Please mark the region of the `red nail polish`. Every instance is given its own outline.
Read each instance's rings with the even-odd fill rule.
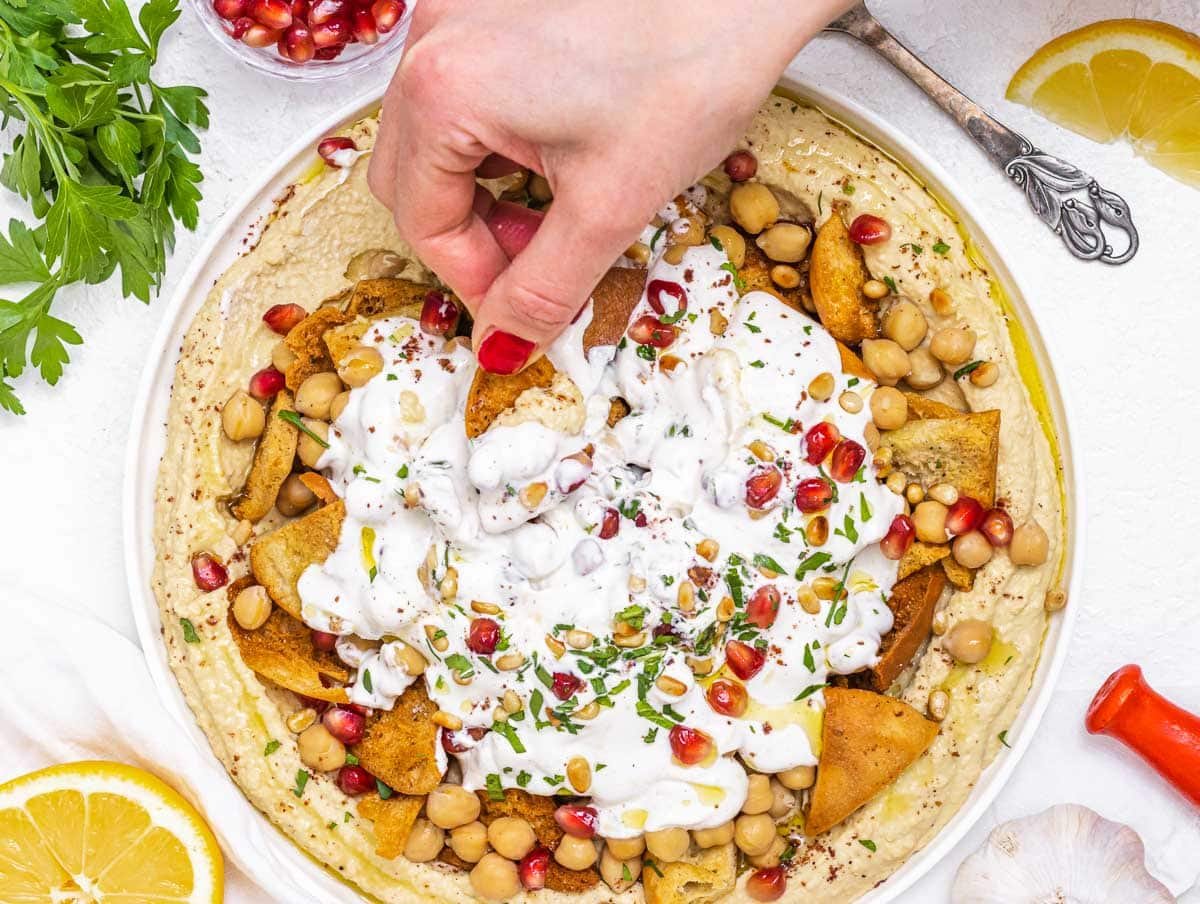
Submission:
[[[483,369],[491,373],[501,375],[511,375],[520,370],[528,360],[535,347],[535,343],[531,341],[502,330],[493,330],[483,340],[477,354],[478,360]]]

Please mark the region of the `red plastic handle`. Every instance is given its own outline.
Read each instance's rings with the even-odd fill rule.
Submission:
[[[1114,672],[1096,694],[1088,710],[1085,724],[1090,733],[1112,736],[1131,748],[1195,805],[1200,806],[1200,717],[1188,712],[1168,701],[1147,684],[1138,665],[1126,665]]]

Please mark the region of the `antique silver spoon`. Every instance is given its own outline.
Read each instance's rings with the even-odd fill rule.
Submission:
[[[868,10],[861,2],[828,26],[827,30],[851,35],[883,57],[907,76],[955,120],[1024,192],[1034,211],[1063,241],[1075,257],[1117,265],[1129,262],[1138,251],[1139,237],[1124,198],[1101,187],[1094,178],[1061,158],[1042,152],[1022,135],[1004,125],[946,81],[899,42]],[[1126,237],[1115,246],[1108,238],[1120,233]]]

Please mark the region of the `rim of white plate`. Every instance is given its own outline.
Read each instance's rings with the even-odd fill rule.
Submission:
[[[122,521],[125,564],[133,614],[143,652],[163,705],[198,748],[212,757],[213,768],[224,771],[197,725],[168,664],[156,600],[150,586],[155,554],[152,535],[155,488],[174,371],[182,338],[213,282],[245,248],[243,237],[256,233],[284,190],[318,161],[313,150],[318,139],[378,108],[382,89],[371,92],[350,112],[330,116],[300,138],[283,156],[284,164],[258,179],[212,228],[170,300],[148,356],[133,409],[125,466]],[[1057,434],[1063,472],[1067,526],[1064,577],[1069,600],[1078,598],[1081,583],[1085,526],[1083,479],[1072,450],[1064,393],[1055,378],[1036,315],[1027,304],[1019,281],[1007,267],[1005,251],[982,229],[974,204],[943,167],[895,127],[848,97],[785,77],[779,84],[834,117],[899,160],[950,209],[982,252],[992,273],[1005,290],[1031,345]],[[938,835],[884,882],[860,899],[861,904],[892,902],[937,864],[967,833],[996,798],[1030,744],[1063,668],[1078,607],[1070,605],[1050,620],[1029,694],[1005,738],[1011,748],[1002,751],[981,775],[968,798]],[[248,859],[245,851],[228,851],[247,873],[269,888],[276,875],[267,866],[278,866],[281,858],[292,868],[324,872],[281,833],[272,834],[296,856],[280,851],[276,857]]]

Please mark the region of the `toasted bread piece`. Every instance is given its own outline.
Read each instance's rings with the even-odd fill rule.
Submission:
[[[902,581],[925,567],[942,561],[951,554],[949,544],[929,544],[916,540],[900,560],[897,580]]]
[[[376,842],[375,853],[385,859],[393,859],[401,855],[405,847],[410,833],[424,803],[423,797],[394,794],[385,800],[374,794],[358,799],[357,810],[360,816],[372,821]]]
[[[999,409],[944,417],[933,417],[911,420],[899,429],[886,432],[881,436],[881,445],[892,448],[893,467],[920,481],[926,488],[942,482],[952,485],[962,494],[974,498],[986,508],[994,505],[1001,415]]]
[[[973,588],[975,572],[958,563],[953,557],[948,557],[941,560],[941,565],[947,578],[956,589],[963,591],[969,591]]]
[[[961,416],[966,413],[943,403],[912,392],[905,392],[908,408],[909,419],[950,418]]]
[[[345,517],[345,505],[341,500],[337,500],[260,537],[250,548],[250,565],[256,580],[267,589],[268,594],[275,603],[295,618],[300,618],[301,601],[296,584],[307,567],[324,562],[337,546],[342,523]]]
[[[299,480],[324,504],[332,503],[338,500],[338,497],[325,477],[316,471],[307,471],[299,474]]]
[[[889,786],[927,749],[937,735],[938,727],[906,703],[871,691],[830,687],[825,692],[826,707],[822,735],[822,750],[804,831],[809,836],[819,835],[841,822],[880,791]]]
[[[335,306],[326,306],[317,309],[302,320],[287,335],[284,341],[287,348],[297,357],[286,371],[286,386],[294,392],[306,378],[314,374],[336,369],[324,341],[324,336],[327,331],[350,321],[354,318]]]
[[[803,279],[797,287],[790,289],[784,289],[774,283],[770,276],[770,270],[773,264],[755,243],[753,237],[747,237],[744,261],[738,272],[743,284],[740,291],[743,295],[753,291],[762,291],[774,296],[795,310],[806,313],[813,309],[804,303],[812,300],[808,296],[807,279]],[[798,269],[805,265],[796,265]]]
[[[509,816],[520,817],[530,824],[540,845],[547,847],[553,851],[563,835],[553,816],[557,805],[553,798],[534,795],[519,789],[505,789],[503,801],[492,800],[487,793],[482,791],[477,792],[481,805],[480,821],[487,825],[499,818]],[[554,891],[579,892],[595,886],[599,881],[599,875],[595,869],[569,870],[552,859],[548,869],[546,887]]]
[[[612,427],[630,413],[631,409],[627,402],[622,397],[613,397],[610,401],[610,407],[607,422],[608,426]]]
[[[503,376],[489,373],[481,368],[477,369],[468,393],[465,414],[466,435],[470,438],[475,438],[483,434],[500,414],[512,407],[522,392],[533,387],[548,388],[553,381],[556,371],[548,359],[542,356],[518,374]]]
[[[887,602],[894,616],[893,628],[883,638],[879,651],[880,661],[866,673],[868,686],[881,693],[887,690],[909,664],[929,635],[935,608],[946,582],[945,575],[940,568],[931,565],[898,582],[894,587]]]
[[[647,857],[642,874],[643,888],[646,904],[710,904],[724,898],[735,886],[737,875],[737,853],[734,843],[729,843],[711,848],[691,850],[682,860],[670,863],[660,863]]]
[[[640,269],[616,267],[609,269],[597,285],[592,295],[593,304],[592,319],[584,332],[583,347],[586,352],[597,346],[616,345],[624,335],[634,309],[640,300],[646,281],[646,271]]]
[[[293,409],[293,396],[283,389],[276,396],[269,408],[263,433],[260,437],[246,482],[240,495],[230,507],[235,517],[257,523],[273,508],[280,488],[291,471],[297,448],[299,433],[296,427],[280,418],[278,413]]]
[[[336,367],[350,351],[362,344],[362,339],[371,325],[371,321],[360,316],[349,322],[336,326],[326,331],[322,337],[330,360]]]
[[[395,791],[407,795],[425,795],[437,787],[441,779],[436,762],[435,748],[439,729],[431,720],[438,708],[428,697],[423,682],[418,681],[395,700],[392,710],[381,710],[368,720],[362,741],[351,748],[365,769]]]
[[[352,317],[364,317],[368,319],[397,315],[419,318],[426,295],[435,289],[431,286],[399,278],[380,277],[360,280],[354,286],[345,312]]]
[[[334,703],[345,703],[348,699],[343,688],[336,686],[326,687],[321,677],[342,684],[350,679],[351,673],[332,652],[319,652],[313,647],[311,629],[281,609],[273,608],[267,622],[253,632],[243,629],[233,617],[231,607],[227,617],[230,632],[246,665],[262,678],[298,694]]]
[[[835,209],[818,231],[812,249],[809,270],[809,286],[819,319],[824,327],[838,340],[856,346],[864,339],[876,337],[879,332],[878,305],[862,294],[862,286],[871,277],[865,266],[860,247],[853,241],[839,211]]]
[[[876,377],[865,365],[856,353],[838,340],[837,345],[841,361],[841,366],[843,372],[859,379],[874,382]]]

